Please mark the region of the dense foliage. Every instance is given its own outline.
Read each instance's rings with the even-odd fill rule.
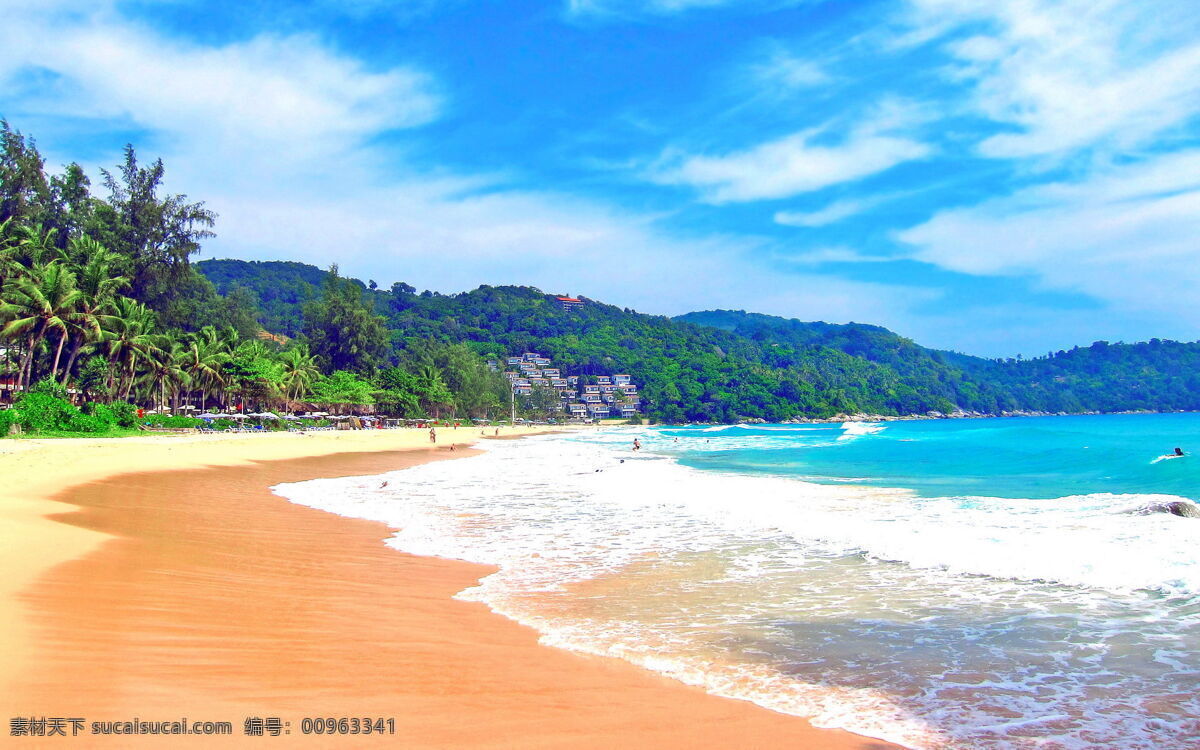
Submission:
[[[466,416],[483,416],[498,403],[499,376],[478,377],[487,368],[476,353],[449,346],[429,346],[395,357],[384,322],[358,282],[300,266],[311,282],[286,302],[294,324],[268,333],[261,300],[275,301],[283,283],[222,284],[221,292],[190,263],[217,220],[204,204],[162,192],[165,168],[160,160],[144,167],[130,146],[116,171],[102,170],[104,196],[93,195],[85,171],[73,163],[58,175],[48,174],[35,143],[0,120],[0,376],[20,395],[0,427],[16,424],[35,432],[98,432],[132,425],[125,411],[115,412],[109,402],[133,401],[146,408],[251,410],[268,408],[360,407],[377,403],[384,412],[417,417],[446,412]],[[56,396],[32,389],[35,383],[63,390]]]
[[[1200,409],[1200,383],[1193,374],[1200,358],[1200,345],[1156,341],[1135,345],[1097,343],[1088,348],[1050,354],[1040,359],[999,361],[925,348],[882,327],[860,324],[810,323],[739,311],[696,312],[673,319],[644,315],[589,300],[581,309],[563,310],[552,296],[528,287],[483,287],[453,296],[422,292],[400,282],[386,290],[352,282],[391,331],[392,359],[427,342],[456,343],[489,358],[527,351],[542,352],[567,371],[585,376],[627,371],[642,387],[652,416],[665,421],[731,421],[748,418],[781,419],[858,413],[917,414],[962,410],[993,414],[1017,411],[1072,412],[1153,409]],[[300,264],[225,260],[200,262],[197,268],[231,286],[243,285],[264,296],[272,286],[292,287],[295,299],[308,299],[326,280],[327,273]],[[303,327],[303,303],[277,305],[271,313],[282,327]],[[295,292],[299,283],[314,284],[307,293]]]
[[[530,415],[545,413],[554,395],[538,392],[513,402],[505,378],[486,362],[527,351],[540,351],[566,372],[586,378],[625,371],[639,384],[648,415],[663,422],[774,420],[859,413],[916,414],[962,410],[995,413],[1023,410],[1057,412],[1200,409],[1200,345],[1161,341],[1130,345],[1099,343],[1030,360],[999,361],[928,349],[876,325],[809,323],[738,311],[695,312],[675,319],[645,315],[590,300],[569,311],[536,288],[487,286],[455,295],[421,292],[402,282],[385,289],[295,262],[192,261],[218,218],[201,203],[162,191],[166,167],[159,161],[144,166],[131,146],[114,172],[102,171],[102,195],[94,194],[86,173],[74,163],[50,175],[34,142],[0,121],[0,375],[20,392],[39,382],[75,391],[82,410],[29,391],[0,427],[19,419],[31,429],[90,431],[128,421],[128,408],[107,405],[127,401],[158,410],[189,405],[197,409],[370,408],[401,416],[496,417],[514,406]]]

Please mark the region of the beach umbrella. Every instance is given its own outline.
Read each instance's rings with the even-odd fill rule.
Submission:
[[[215,419],[222,418],[224,415],[213,413],[209,413],[201,413],[197,418],[206,419]]]
[[[180,405],[177,410],[186,411],[190,411],[198,409],[196,406],[190,404]]]

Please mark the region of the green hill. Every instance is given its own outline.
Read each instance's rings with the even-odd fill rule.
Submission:
[[[1097,345],[1036,360],[1004,362],[925,348],[882,327],[858,324],[811,323],[740,311],[707,311],[671,318],[647,315],[590,300],[580,309],[562,310],[554,296],[530,287],[484,287],[458,294],[416,293],[415,288],[399,282],[388,289],[363,289],[391,333],[392,358],[419,342],[464,343],[481,355],[495,356],[524,351],[540,351],[574,374],[628,372],[641,384],[652,415],[667,421],[724,421],[828,416],[841,413],[908,414],[962,410],[995,413],[1019,410],[1065,412],[1200,408],[1200,385],[1190,373],[1191,363],[1200,364],[1200,346],[1170,342],[1132,345]],[[271,331],[293,335],[302,329],[302,304],[314,294],[327,272],[303,264],[220,260],[195,264],[223,292],[241,286],[262,300],[262,324]]]

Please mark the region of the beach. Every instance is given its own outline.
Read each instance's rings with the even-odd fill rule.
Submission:
[[[193,746],[395,746],[428,748],[687,747],[886,748],[892,745],[843,732],[813,728],[807,721],[705,693],[615,659],[589,656],[539,645],[536,632],[490,612],[484,605],[451,598],[494,569],[462,562],[402,554],[384,545],[389,527],[292,504],[269,492],[272,485],[329,477],[372,475],[438,460],[469,456],[479,431],[441,429],[437,447],[419,430],[88,440],[5,441],[0,447],[6,485],[0,490],[5,658],[0,696],[7,717],[83,718],[78,746],[170,746],[169,738],[91,735],[92,722],[153,721],[230,722],[231,736],[173,738]],[[383,718],[386,735],[305,735],[305,718]],[[278,719],[280,737],[246,736],[246,719]]]

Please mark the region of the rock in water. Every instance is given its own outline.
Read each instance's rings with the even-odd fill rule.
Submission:
[[[1181,517],[1200,518],[1200,507],[1194,503],[1182,501],[1170,501],[1172,502],[1156,503],[1146,506],[1136,511],[1138,514],[1167,513]]]

